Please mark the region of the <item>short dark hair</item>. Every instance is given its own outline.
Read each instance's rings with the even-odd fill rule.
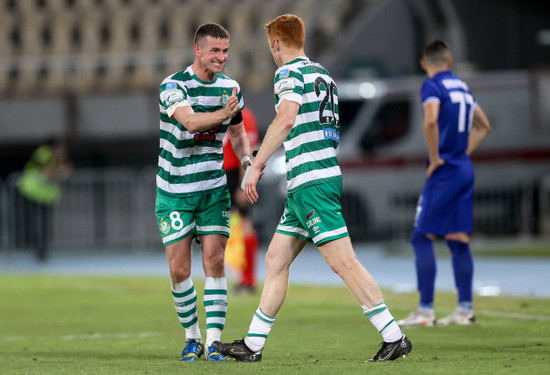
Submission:
[[[443,40],[439,39],[434,39],[426,43],[423,50],[423,58],[428,64],[433,65],[438,65],[445,64],[451,56],[451,53],[449,44]]]
[[[207,36],[218,39],[229,39],[230,37],[229,32],[225,28],[220,25],[216,23],[206,23],[199,26],[195,33],[194,40],[194,44],[199,44],[200,41]]]

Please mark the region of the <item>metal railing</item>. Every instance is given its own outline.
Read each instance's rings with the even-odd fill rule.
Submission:
[[[93,248],[116,247],[135,249],[141,249],[160,244],[160,236],[158,232],[154,211],[155,195],[155,174],[154,169],[141,170],[125,169],[76,170],[62,185],[62,200],[53,206],[49,228],[51,232],[49,238],[50,248]],[[29,211],[27,200],[16,190],[19,173],[10,175],[0,188],[2,206],[0,214],[0,244],[3,249],[16,250],[29,247],[26,228],[29,219],[26,215],[40,215],[40,213]]]
[[[110,248],[137,250],[162,248],[154,211],[155,199],[155,168],[141,169],[102,169],[76,170],[62,185],[62,200],[53,206],[49,228],[50,249],[55,250],[64,248],[73,251]],[[537,236],[549,233],[550,191],[550,177],[545,177],[540,183],[490,191],[476,191],[474,226],[475,234],[490,236]],[[343,213],[353,240],[358,241],[387,240],[407,241],[411,233],[417,195],[412,193],[394,200],[398,211],[384,219],[384,224],[372,225],[356,200],[345,195],[342,198]],[[42,212],[31,212],[25,205],[26,200],[18,193],[17,184],[18,174],[12,174],[4,181],[0,180],[0,250],[14,252],[29,248],[27,225],[29,218],[25,215],[40,215]],[[264,197],[253,207],[252,216],[262,244],[267,244],[274,232],[284,200],[268,199],[268,192],[264,191]]]

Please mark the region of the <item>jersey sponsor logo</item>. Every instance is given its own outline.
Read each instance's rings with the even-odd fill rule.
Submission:
[[[318,216],[316,216],[312,218],[308,220],[307,220],[306,224],[307,228],[310,228],[322,222],[321,218]],[[315,228],[312,229],[315,231]],[[317,226],[317,230],[318,232],[318,228]]]
[[[169,233],[171,228],[171,226],[168,222],[163,219],[162,218],[159,224],[159,228],[162,234],[163,233],[165,235]]]
[[[219,131],[220,129],[220,125],[218,125],[210,129],[205,132],[198,133],[194,135],[194,140],[197,141],[213,141],[216,139],[216,135]]]
[[[337,130],[333,129],[323,129],[324,139],[333,140],[337,142],[339,142],[340,136],[339,132]]]
[[[283,69],[279,72],[279,78],[284,78],[289,76],[289,69],[287,68]]]
[[[222,217],[226,218],[227,220],[227,225],[230,225],[231,212],[230,208],[229,208],[224,211],[222,211]]]
[[[315,225],[321,223],[321,218],[318,216],[313,216],[316,214],[315,210],[311,210],[306,216],[306,224],[307,228],[312,228],[316,234],[319,230],[319,226]]]
[[[279,95],[283,92],[288,91],[292,91],[295,87],[296,85],[294,79],[289,77],[289,78],[282,79],[276,82],[275,85],[275,94]]]
[[[163,101],[167,106],[171,106],[175,103],[182,101],[184,98],[183,92],[179,90],[175,89],[176,90],[171,90],[163,91],[160,97],[162,102]]]

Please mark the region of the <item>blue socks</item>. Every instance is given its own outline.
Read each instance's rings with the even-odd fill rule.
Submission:
[[[471,253],[469,243],[460,242],[458,241],[448,240],[446,241],[452,253],[452,262],[455,278],[455,284],[458,291],[458,299],[459,305],[464,305],[465,308],[469,304],[471,310],[471,305],[473,298],[472,294],[473,272],[474,267]]]
[[[412,236],[411,241],[415,254],[415,263],[417,274],[417,283],[420,296],[420,306],[429,308],[433,307],[434,297],[435,279],[437,270],[436,259],[433,247],[433,242],[423,234],[415,231]],[[458,301],[459,305],[466,309],[471,309],[473,297],[473,261],[470,249],[469,243],[467,243],[451,240],[446,241],[452,255],[452,263],[455,279],[455,284],[458,291]]]
[[[434,292],[436,272],[437,271],[435,254],[433,247],[433,242],[423,234],[415,231],[412,236],[411,241],[416,257],[415,262],[417,274],[417,284],[420,295],[420,305],[429,306],[433,306],[434,298]]]

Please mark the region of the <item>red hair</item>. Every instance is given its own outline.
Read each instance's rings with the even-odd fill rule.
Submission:
[[[292,14],[285,14],[278,17],[270,22],[265,24],[264,26],[267,32],[269,38],[278,38],[286,45],[293,48],[300,49],[304,47],[305,39],[305,27],[301,18]]]

